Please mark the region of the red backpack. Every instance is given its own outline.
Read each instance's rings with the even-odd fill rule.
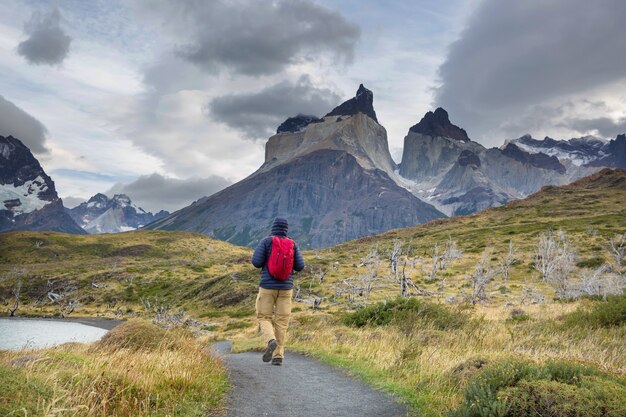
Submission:
[[[288,238],[283,238],[275,236],[272,236],[272,244],[271,251],[267,265],[269,274],[274,278],[281,281],[287,281],[292,272],[294,261],[294,248],[295,244],[294,241]]]

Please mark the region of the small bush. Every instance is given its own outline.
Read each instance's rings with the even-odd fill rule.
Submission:
[[[445,305],[428,302],[414,298],[397,298],[369,306],[348,314],[344,318],[344,323],[349,326],[360,327],[367,325],[375,326],[379,326],[404,322],[413,322],[420,321],[432,323],[436,328],[443,330],[453,328],[459,328],[468,321],[467,315],[461,312]]]
[[[97,348],[115,349],[146,350],[154,350],[160,347],[172,350],[183,347],[182,335],[186,331],[179,329],[165,330],[150,322],[140,319],[133,319],[121,324],[110,331],[99,341],[94,345]]]
[[[606,301],[599,301],[594,303],[591,308],[582,306],[567,316],[565,322],[569,326],[580,326],[588,325],[592,327],[611,327],[620,326],[626,324],[626,294],[619,296],[609,296]]]
[[[601,257],[593,257],[593,258],[582,260],[576,263],[576,266],[582,268],[597,268],[604,264],[605,260]]]
[[[522,322],[527,321],[531,318],[530,317],[524,310],[520,309],[513,309],[510,313],[508,318],[506,320],[507,322],[512,323],[518,323]]]
[[[517,360],[506,360],[490,366],[469,381],[465,389],[463,404],[448,415],[462,417],[515,417],[548,416],[562,417],[577,416],[585,417],[602,416],[616,417],[626,415],[626,382],[620,379],[603,373],[594,368],[566,362],[557,361],[549,362],[542,366]]]

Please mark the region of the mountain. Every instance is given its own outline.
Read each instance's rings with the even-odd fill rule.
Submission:
[[[91,234],[102,233],[111,233],[122,232],[136,229],[170,214],[163,210],[156,214],[152,214],[133,204],[129,197],[124,194],[117,194],[109,199],[105,194],[98,193],[85,202],[73,208],[66,210],[77,224],[81,225],[84,230]]]
[[[599,159],[604,142],[594,138],[586,140],[557,141],[547,138],[543,141],[536,141],[529,136],[506,142],[502,148],[488,149],[469,138],[465,130],[453,124],[445,110],[439,107],[433,112],[429,112],[415,125],[411,127],[405,139],[402,160],[398,169],[399,179],[407,189],[448,215],[463,215],[503,204],[510,200],[523,198],[549,184],[554,185],[566,184],[599,170],[601,166],[620,166],[616,164],[593,166],[588,162]],[[614,146],[617,150],[614,154],[619,154],[619,144]]]
[[[188,230],[203,233],[235,244],[253,246],[268,233],[273,218],[279,215],[289,218],[291,234],[303,248],[319,248],[359,237],[371,235],[395,228],[418,224],[445,216],[431,205],[422,201],[397,182],[396,165],[389,154],[386,131],[377,121],[373,105],[373,93],[360,84],[355,96],[334,109],[321,119],[298,116],[288,119],[266,143],[264,164],[249,177],[211,196],[199,200],[195,203],[149,225],[146,229]]]
[[[258,239],[266,234],[272,217],[279,214],[292,219],[292,235],[304,243],[304,247],[317,248],[399,227],[421,223],[443,215],[464,215],[526,197],[547,185],[564,185],[607,167],[625,167],[626,137],[622,135],[611,141],[590,137],[559,141],[549,138],[540,141],[528,136],[508,141],[500,148],[487,148],[471,139],[464,129],[452,123],[446,110],[442,108],[427,112],[418,123],[410,127],[405,138],[401,164],[396,164],[389,154],[386,129],[378,123],[373,104],[373,93],[361,84],[354,97],[338,106],[321,118],[301,114],[287,119],[266,142],[264,164],[248,178],[215,195],[201,199],[194,204],[152,224],[148,228],[192,230],[237,244],[253,246]]]
[[[57,194],[54,182],[45,172],[30,150],[20,140],[10,136],[6,137],[0,136],[0,231],[23,230],[43,230],[82,234],[85,233],[64,210],[62,201]]]
[[[556,157],[560,160],[567,161],[576,166],[586,166],[618,168],[626,169],[626,135],[622,134],[617,136],[614,140],[606,140],[592,136],[588,136],[566,140],[557,140],[547,137],[542,140],[533,139],[530,135],[525,135],[517,139],[507,141],[507,144],[512,143],[529,153],[534,154],[542,153]]]

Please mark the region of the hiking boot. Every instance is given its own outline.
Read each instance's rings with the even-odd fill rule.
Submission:
[[[273,358],[272,361],[272,365],[278,366],[282,366],[283,359],[281,358]]]
[[[269,362],[272,358],[273,353],[277,346],[277,343],[275,339],[271,339],[268,343],[265,351],[262,358],[263,362]]]

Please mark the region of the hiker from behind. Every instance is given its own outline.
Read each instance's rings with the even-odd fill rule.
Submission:
[[[262,336],[266,345],[266,349],[262,358],[264,362],[270,362],[274,365],[282,365],[284,354],[284,349],[291,310],[291,304],[293,289],[293,271],[300,271],[304,269],[304,260],[296,243],[291,239],[287,237],[288,223],[286,219],[277,217],[274,221],[271,231],[271,235],[263,239],[256,248],[252,258],[252,264],[258,268],[262,268],[260,286],[256,301],[256,311]]]

